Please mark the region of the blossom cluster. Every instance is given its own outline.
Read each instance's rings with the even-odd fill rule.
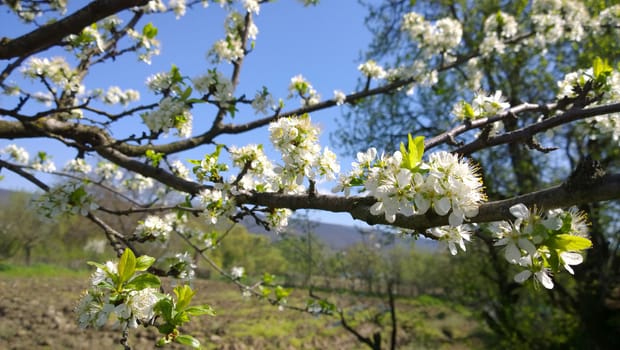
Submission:
[[[68,62],[62,57],[55,57],[51,59],[45,58],[31,57],[23,69],[22,72],[26,77],[34,79],[42,78],[47,80],[64,90],[71,91],[78,93],[83,93],[84,89],[83,85],[81,84],[79,74],[69,66]]]
[[[604,105],[614,103],[620,100],[620,74],[617,70],[613,69],[605,62],[598,58],[594,60],[593,67],[586,69],[582,69],[566,74],[563,80],[557,83],[559,91],[557,97],[558,100],[567,99],[574,99],[585,98],[586,102],[591,106]],[[589,135],[593,140],[601,135],[609,136],[616,142],[620,141],[620,113],[612,113],[604,115],[591,117],[584,121],[593,127],[593,132]]]
[[[585,25],[591,22],[590,16],[585,5],[581,2],[577,1],[557,1],[535,0],[532,4],[532,13],[531,17],[534,27],[536,33],[535,42],[542,47],[547,46],[565,38],[572,41],[579,41],[583,39],[587,30]]]
[[[241,169],[245,169],[245,174],[239,180],[237,184],[238,190],[255,190],[259,192],[266,192],[273,191],[274,187],[274,182],[277,175],[274,170],[274,166],[265,154],[262,145],[255,145],[251,144],[240,148],[234,146],[229,149],[233,165]]]
[[[85,174],[91,172],[92,168],[85,160],[84,158],[78,158],[74,159],[71,159],[65,166],[64,170],[68,172],[72,172],[76,173]]]
[[[125,106],[131,102],[136,101],[140,99],[140,95],[137,90],[129,89],[123,91],[117,86],[111,86],[103,96],[103,103],[114,105],[115,104],[121,104]]]
[[[134,229],[134,234],[142,239],[154,240],[158,240],[165,243],[168,239],[170,234],[173,230],[173,225],[170,224],[170,215],[176,218],[176,214],[172,213],[173,214],[169,214],[164,218],[154,215],[148,215],[145,219],[138,222],[138,226]]]
[[[452,113],[459,120],[472,120],[482,118],[495,116],[511,107],[510,104],[506,102],[501,91],[497,91],[492,95],[488,95],[483,92],[476,92],[471,104],[464,101],[457,103],[454,107]]]
[[[201,343],[190,336],[185,335],[181,336],[178,327],[190,320],[190,316],[195,316],[208,314],[213,316],[213,311],[208,305],[190,306],[191,299],[195,293],[188,285],[177,285],[174,289],[176,300],[171,296],[160,292],[161,282],[158,277],[146,272],[155,261],[153,257],[145,256],[135,257],[132,251],[127,248],[118,261],[109,261],[104,264],[90,263],[95,266],[96,270],[91,277],[91,284],[82,297],[75,309],[77,316],[78,325],[82,328],[92,327],[101,328],[111,319],[115,319],[117,324],[124,332],[139,325],[148,326],[155,325],[163,336],[157,344],[161,345],[174,341],[199,347]],[[185,259],[184,255],[179,259]]]
[[[196,90],[208,96],[208,97],[212,96],[215,101],[218,102],[219,106],[226,109],[230,104],[234,102],[232,82],[220,72],[212,68],[207,74],[197,77],[192,80]]]
[[[103,181],[109,181],[120,180],[123,176],[123,172],[119,168],[119,166],[110,162],[104,161],[99,161],[96,166],[94,171],[97,178]]]
[[[371,213],[375,215],[384,214],[387,222],[394,222],[397,214],[407,216],[424,214],[432,208],[435,213],[442,216],[449,214],[449,224],[454,227],[461,225],[466,219],[477,215],[479,205],[485,199],[481,179],[476,173],[477,169],[469,162],[450,153],[442,151],[430,154],[427,161],[423,161],[421,152],[417,155],[417,159],[413,164],[410,160],[411,153],[405,154],[404,149],[391,155],[382,154],[379,158],[375,149],[371,149],[365,153],[359,153],[350,173],[340,176],[339,184],[333,191],[345,191],[346,195],[351,187],[360,186],[378,201],[371,208]]]
[[[144,122],[152,132],[158,133],[159,132],[168,133],[171,128],[176,129],[176,134],[181,137],[187,137],[191,136],[192,126],[192,115],[186,104],[183,100],[171,97],[164,97],[159,104],[158,109],[142,114],[141,116]]]
[[[410,38],[418,43],[421,49],[426,50],[427,54],[432,55],[438,53],[446,53],[450,52],[458,46],[461,41],[463,33],[462,26],[457,20],[450,18],[442,18],[433,23],[426,21],[423,15],[413,12],[404,14],[401,29],[409,34]]]
[[[87,215],[90,211],[99,208],[94,198],[87,192],[84,186],[81,182],[73,181],[68,181],[57,186],[42,194],[31,202],[41,217],[52,219],[64,214],[74,214]]]
[[[199,207],[203,210],[201,216],[207,220],[210,224],[217,224],[222,219],[232,214],[235,208],[233,198],[229,195],[229,191],[224,189],[224,185],[220,184],[218,184],[212,189],[208,188],[201,190],[197,197],[199,203]]]
[[[322,151],[318,141],[319,128],[312,124],[308,114],[296,117],[281,118],[269,125],[270,139],[277,150],[281,152],[284,165],[274,168],[280,181],[279,189],[287,193],[299,193],[304,179],[315,180],[320,177],[328,179],[334,179],[336,173],[340,172],[340,167],[336,160],[335,154],[326,147]]]
[[[231,63],[244,57],[246,52],[243,44],[246,39],[250,39],[255,40],[259,30],[251,19],[246,25],[245,17],[240,13],[235,11],[231,11],[226,19],[225,24],[226,35],[224,39],[217,40],[208,54],[214,56],[217,62],[226,61]],[[246,2],[248,11],[254,11],[258,14],[258,4],[254,5]]]
[[[514,276],[516,282],[522,283],[532,276],[547,289],[553,288],[551,273],[559,272],[563,269],[574,275],[572,266],[580,264],[583,260],[582,251],[590,247],[592,242],[587,238],[587,225],[584,214],[575,210],[564,210],[560,209],[544,212],[530,209],[520,203],[510,207],[510,212],[516,219],[511,222],[503,221],[492,225],[497,240],[495,245],[505,247],[505,259],[510,263],[525,269]]]
[[[288,88],[289,92],[289,98],[297,94],[302,100],[302,106],[309,106],[314,105],[320,102],[320,96],[310,83],[301,75],[297,75],[292,78]]]
[[[169,275],[182,283],[190,283],[195,277],[195,270],[197,266],[191,256],[188,252],[177,253],[173,256],[164,259],[166,266],[171,266],[168,273]]]
[[[358,70],[367,77],[370,78],[381,79],[385,78],[387,74],[383,67],[379,65],[375,60],[369,60],[363,63],[358,66]]]
[[[500,54],[504,53],[506,46],[506,42],[514,38],[518,32],[518,25],[516,19],[511,15],[501,11],[499,11],[494,15],[492,15],[487,18],[484,23],[484,30],[485,36],[479,47],[480,51],[483,56],[487,56],[495,52],[496,53]]]
[[[6,154],[11,159],[20,164],[27,164],[30,158],[29,154],[25,148],[18,146],[14,144],[10,144],[4,148],[0,150],[0,154]]]

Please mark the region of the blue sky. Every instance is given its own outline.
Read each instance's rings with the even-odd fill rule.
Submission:
[[[265,85],[274,97],[286,99],[291,76],[302,74],[326,100],[333,97],[333,90],[338,89],[348,93],[354,90],[359,74],[357,67],[360,55],[370,40],[370,35],[362,23],[367,11],[354,0],[324,0],[316,7],[305,7],[298,1],[280,0],[273,3],[264,4],[254,20],[259,29],[255,50],[246,59],[243,67],[238,93],[244,93],[250,97]],[[145,90],[144,82],[149,75],[169,69],[173,63],[180,68],[183,75],[194,76],[204,73],[213,66],[205,56],[214,41],[223,38],[225,11],[213,3],[208,8],[196,7],[178,21],[172,13],[152,16],[148,19],[159,29],[158,38],[162,43],[160,55],[154,57],[151,65],[140,64],[132,54],[121,58],[114,63],[94,68],[85,81],[87,89],[117,85],[124,89],[131,88],[139,90],[146,104],[157,100]],[[58,143],[41,143],[40,139],[16,143],[26,147],[33,154],[42,148],[52,154],[56,165],[60,168],[75,155],[75,151],[68,151]],[[312,118],[323,130],[321,145],[333,148],[329,143],[329,135],[336,127],[335,121],[342,113],[339,106],[325,111],[312,113]],[[269,143],[266,128],[245,135],[221,139],[217,141],[241,146],[250,143]],[[25,32],[24,27],[4,11],[0,15],[0,31],[2,36],[14,37]],[[34,190],[29,183],[3,170],[4,179],[0,183],[1,188]],[[201,148],[178,156],[180,160],[201,158],[208,149]],[[133,127],[142,131],[137,115],[132,122],[123,124],[122,132],[133,133]],[[326,221],[345,221],[348,215],[320,215]],[[336,150],[343,168],[348,170],[351,159],[344,157]],[[300,106],[297,99],[286,100],[286,111]],[[194,130],[199,131],[201,118],[209,117],[194,113]],[[255,116],[243,111],[234,121],[249,120]],[[37,55],[41,57],[49,57],[64,53],[59,49]],[[13,101],[0,96],[0,103],[6,108]],[[12,141],[2,140],[0,144],[1,149]],[[15,73],[10,79],[22,83]],[[226,65],[219,65],[219,69],[227,70]],[[324,188],[332,186],[325,183]]]

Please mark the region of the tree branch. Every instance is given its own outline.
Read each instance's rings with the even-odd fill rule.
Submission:
[[[415,230],[421,233],[427,228],[448,225],[448,215],[440,216],[433,213],[410,216],[397,215],[394,223],[390,223],[381,215],[377,216],[370,214],[370,208],[375,201],[373,197],[344,197],[333,195],[319,194],[315,196],[301,195],[290,195],[274,193],[255,193],[250,195],[240,195],[235,198],[238,203],[247,203],[271,207],[285,207],[291,209],[317,209],[335,212],[350,213],[353,218],[358,219],[372,225],[390,225]],[[522,203],[529,207],[536,206],[545,210],[568,207],[585,203],[620,199],[620,173],[619,174],[605,175],[590,183],[584,183],[579,186],[569,186],[568,183],[562,184],[538,191],[503,200],[484,203],[480,206],[478,215],[469,220],[473,223],[479,223],[514,219],[508,210],[515,204]]]
[[[71,34],[78,34],[81,30],[89,25],[109,16],[133,7],[145,5],[149,0],[96,0],[72,14],[56,22],[50,23],[17,38],[0,43],[0,60],[10,59],[16,57],[23,57],[46,49],[58,44],[65,37]]]
[[[574,108],[556,116],[507,133],[486,139],[484,138],[479,138],[472,142],[454,151],[456,153],[463,155],[469,155],[479,150],[502,144],[520,142],[528,139],[536,134],[550,129],[560,125],[595,116],[620,112],[620,103],[605,105],[587,108]]]

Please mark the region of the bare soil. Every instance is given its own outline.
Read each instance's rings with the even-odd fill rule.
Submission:
[[[209,303],[219,314],[214,317],[205,316],[196,319],[183,331],[196,337],[208,349],[365,349],[350,333],[345,332],[335,318],[325,317],[318,318],[302,313],[288,310],[280,311],[263,301],[242,298],[238,290],[223,282],[199,280],[194,283],[197,290],[196,303]],[[81,293],[88,283],[88,278],[64,277],[9,277],[0,275],[0,349],[121,349],[119,331],[110,325],[101,330],[81,329],[76,326],[74,308]],[[436,325],[438,332],[432,336],[426,335],[430,348],[457,349],[477,348],[481,345],[476,341],[477,324],[464,319],[460,319],[452,324]],[[159,335],[153,327],[146,329],[141,327],[131,332],[130,341],[133,350],[152,349]],[[418,349],[420,344],[412,341],[414,332],[419,339],[421,332],[418,324],[402,322],[399,328],[399,349]],[[407,312],[407,308],[403,306],[400,311]],[[424,317],[429,318],[434,317],[427,313]],[[169,346],[175,350],[181,346]]]

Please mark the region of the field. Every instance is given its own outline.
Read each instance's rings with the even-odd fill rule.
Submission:
[[[45,266],[25,269],[9,268],[5,267],[0,274],[0,349],[121,349],[118,332],[110,325],[103,330],[81,330],[75,324],[73,310],[81,291],[88,284],[88,272],[72,272],[68,270],[56,270]],[[357,341],[353,335],[345,331],[336,318],[327,316],[316,317],[295,311],[278,309],[261,300],[245,298],[232,286],[220,281],[196,280],[195,285],[199,291],[196,297],[196,302],[212,304],[218,316],[197,318],[185,331],[197,337],[206,349],[363,349],[367,347]],[[482,341],[486,333],[468,311],[435,298],[426,296],[414,299],[397,299],[398,331],[398,349],[463,349],[484,347]],[[365,316],[375,315],[366,306],[382,304],[382,299],[347,295],[334,295],[339,305],[345,306],[345,310],[356,310],[355,318],[350,323],[366,335],[377,330],[375,323],[359,321]],[[129,339],[134,349],[151,349],[158,336],[154,329],[138,328]],[[308,296],[306,291],[296,289],[291,299],[291,304],[302,305]],[[387,338],[390,329],[384,326],[383,337]]]

